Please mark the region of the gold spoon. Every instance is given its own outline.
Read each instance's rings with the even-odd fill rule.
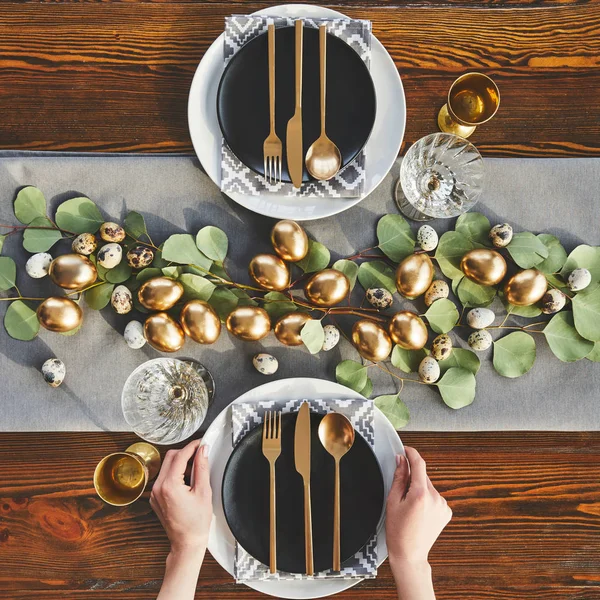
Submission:
[[[320,49],[320,94],[321,116],[321,133],[319,137],[310,147],[306,155],[305,162],[308,171],[311,176],[318,180],[329,180],[337,174],[340,168],[342,160],[340,152],[337,146],[330,140],[326,134],[326,42],[327,36],[326,29],[326,25],[321,25],[319,29]]]
[[[335,460],[335,478],[334,511],[333,556],[333,571],[341,571],[340,544],[340,475],[339,464],[340,460],[351,448],[354,442],[355,436],[355,432],[353,427],[349,420],[343,415],[339,413],[328,413],[321,421],[318,431],[320,440],[325,449],[332,455]]]

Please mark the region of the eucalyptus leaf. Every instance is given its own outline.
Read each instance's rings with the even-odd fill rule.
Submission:
[[[210,273],[211,273],[222,279],[226,281],[232,281],[228,274],[223,267],[224,266],[214,263],[213,264],[210,269]],[[192,267],[186,267],[186,269],[191,269],[190,272],[194,272],[197,274],[204,274],[195,269]]]
[[[396,430],[403,428],[408,424],[410,415],[408,408],[404,402],[400,399],[398,395],[382,395],[375,398],[374,401],[375,406],[384,414]]]
[[[368,377],[367,372],[367,366],[352,360],[345,360],[336,365],[336,378],[337,382],[359,393],[367,384]]]
[[[0,253],[1,253],[7,236],[5,235],[0,235]]]
[[[476,212],[468,212],[459,216],[455,225],[455,231],[459,232],[472,241],[472,242],[483,245],[489,245],[489,234],[491,227],[491,225],[487,217],[480,213]]]
[[[166,277],[174,279],[178,279],[184,269],[180,266],[169,266],[161,269],[162,274]]]
[[[212,226],[206,226],[199,231],[196,237],[196,244],[199,250],[210,259],[218,263],[223,263],[226,257],[228,249],[228,238],[225,232],[219,228]]]
[[[337,261],[333,264],[332,268],[339,271],[343,273],[348,277],[350,284],[350,290],[354,290],[353,289],[356,283],[359,267],[354,261],[346,260],[347,259],[342,259]]]
[[[139,213],[135,211],[131,211],[126,216],[123,223],[123,227],[126,233],[131,237],[137,240],[140,240],[144,236],[148,237],[147,229],[144,217]]]
[[[365,386],[359,393],[361,395],[366,398],[368,398],[372,395],[373,391],[373,384],[372,380],[368,377],[367,378],[367,382]]]
[[[274,322],[284,315],[297,310],[296,306],[289,298],[289,297],[279,292],[272,291],[264,295],[264,300],[263,307],[269,315],[272,322]]]
[[[493,344],[494,349],[493,356],[493,365],[496,371],[501,375],[508,378],[514,378],[522,376],[532,368],[536,358],[536,349],[535,342],[532,336],[522,331],[517,331],[497,340]]]
[[[0,290],[4,291],[9,290],[15,286],[16,278],[16,263],[12,258],[8,257],[0,256]]]
[[[258,303],[250,297],[248,293],[245,290],[237,288],[232,288],[231,291],[238,299],[238,306],[258,306]]]
[[[460,266],[461,259],[469,250],[473,249],[473,244],[470,239],[460,232],[454,231],[445,232],[440,238],[435,255],[439,267],[444,275],[452,280],[463,276]]]
[[[596,246],[580,245],[573,250],[569,255],[561,271],[561,274],[565,280],[571,272],[577,268],[585,268],[589,270],[592,276],[592,281],[596,282],[600,281],[600,247]]]
[[[459,320],[460,316],[456,306],[451,300],[442,298],[433,302],[426,312],[425,315],[432,329],[437,333],[446,333],[452,330]]]
[[[399,214],[388,214],[379,219],[377,227],[378,248],[390,259],[395,262],[400,262],[409,255],[414,252],[415,244],[415,236],[409,223]]]
[[[161,269],[166,267],[169,265],[169,261],[163,259],[162,252],[164,244],[161,244],[158,249],[154,251],[154,258],[152,264],[153,268]]]
[[[62,237],[60,230],[54,227],[50,219],[46,217],[38,217],[31,222],[28,228],[23,231],[23,245],[24,249],[31,253],[46,252],[56,244]],[[49,227],[53,229],[37,229],[33,227]]]
[[[456,293],[461,303],[465,307],[481,307],[488,306],[493,300],[496,294],[496,288],[479,284],[478,284],[465,277],[464,277],[457,286]]]
[[[449,357],[443,360],[438,362],[442,376],[448,369],[455,367],[459,367],[467,370],[476,375],[480,368],[481,363],[479,358],[473,351],[460,348],[453,348]]]
[[[592,350],[586,357],[589,360],[595,362],[600,362],[600,342],[596,342]]]
[[[100,212],[95,203],[88,198],[84,197],[78,197],[63,202],[58,208],[56,212],[56,224],[62,229],[79,234],[87,232],[92,233],[96,232],[104,221]]]
[[[549,251],[545,244],[537,237],[532,233],[528,232],[514,233],[512,240],[506,247],[507,250],[516,264],[524,269],[532,268],[541,263],[549,256]]]
[[[550,234],[539,234],[537,237],[546,247],[548,251],[548,257],[538,264],[535,267],[545,274],[551,274],[559,272],[564,265],[567,259],[567,254],[559,239],[557,237]]]
[[[391,267],[382,261],[372,261],[368,262],[363,262],[360,266],[358,272],[358,279],[363,288],[367,289],[378,287],[387,289],[392,294],[396,291],[395,274]]]
[[[316,354],[322,349],[325,338],[324,330],[320,319],[311,319],[305,323],[300,332],[301,339],[311,354]]]
[[[203,254],[198,249],[192,235],[188,234],[173,234],[164,242],[162,250],[162,260],[179,264],[190,265],[194,265],[209,270],[213,262]]]
[[[319,271],[324,269],[328,266],[330,259],[330,251],[322,244],[313,240],[309,240],[309,247],[307,255],[301,260],[295,263],[303,272],[308,273]]]
[[[439,390],[445,404],[454,409],[459,409],[472,404],[475,398],[476,388],[476,382],[475,377],[472,372],[466,369],[458,367],[450,367],[436,384]]]
[[[508,314],[528,318],[532,318],[541,315],[542,313],[541,309],[537,305],[523,306],[519,306],[509,303],[502,291],[499,291],[498,294]]]
[[[111,269],[107,270],[105,280],[111,283],[117,284],[122,283],[128,280],[131,276],[132,270],[126,260],[122,260],[117,266]]]
[[[101,310],[107,306],[110,302],[112,293],[115,287],[115,285],[111,283],[102,283],[102,284],[92,288],[84,292],[84,298],[87,305],[94,310]]]
[[[208,301],[215,290],[216,286],[206,279],[198,275],[187,273],[185,273],[180,275],[178,280],[182,285],[184,289],[184,299],[186,300],[196,299],[206,301]]]
[[[546,326],[543,331],[545,337],[551,350],[557,358],[565,362],[573,362],[585,357],[594,349],[594,342],[587,340],[580,335],[575,328],[573,314],[568,311],[562,311],[555,314]]]
[[[392,365],[397,368],[406,373],[417,372],[420,364],[427,354],[426,349],[416,350],[407,350],[398,345],[395,345],[392,351],[391,360]]]
[[[158,268],[148,267],[139,272],[136,276],[136,281],[141,284],[148,280],[156,277],[160,277],[162,274],[162,270]]]
[[[553,274],[545,273],[546,278],[550,287],[554,287],[560,290],[564,291],[568,291],[568,287],[564,279],[559,274],[558,276]]]
[[[225,321],[227,317],[238,305],[239,299],[230,289],[223,287],[216,287],[208,301],[218,315],[221,321]]]
[[[14,213],[17,219],[22,223],[27,225],[36,219],[42,217],[46,217],[46,200],[42,192],[36,187],[32,186],[28,186],[21,189],[18,193],[14,202]]]
[[[4,325],[7,332],[11,337],[18,340],[27,341],[34,339],[38,333],[40,327],[36,312],[33,310],[22,301],[17,300],[10,303],[4,317]]]
[[[572,300],[572,305],[574,324],[577,331],[584,338],[595,342],[600,341],[600,284],[592,284],[585,289],[577,293]]]

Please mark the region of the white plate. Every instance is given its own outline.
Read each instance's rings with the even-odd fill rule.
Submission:
[[[235,540],[226,522],[222,505],[221,490],[224,470],[232,450],[231,410],[228,406],[215,419],[203,437],[203,443],[210,446],[209,460],[211,484],[213,492],[213,507],[214,515],[210,533],[208,549],[212,555],[223,568],[233,575],[235,550]],[[238,398],[234,403],[257,402],[267,399],[275,401],[282,400],[330,398],[362,399],[361,395],[345,387],[330,381],[312,378],[291,378],[270,382],[251,390]],[[260,592],[281,598],[298,599],[318,598],[338,593],[355,585],[362,580],[329,579],[322,580],[267,581],[247,582],[248,586]],[[395,469],[395,456],[404,451],[400,438],[387,418],[375,407],[375,453],[382,469],[386,497],[390,490]],[[385,535],[385,514],[383,514],[377,529],[378,535],[378,566],[388,557]]]
[[[377,110],[373,131],[365,147],[367,159],[367,179],[363,195],[359,198],[341,199],[288,197],[276,194],[267,194],[260,196],[250,196],[238,193],[229,193],[230,197],[241,205],[255,212],[279,219],[310,220],[334,215],[352,207],[374,190],[385,177],[393,165],[399,152],[405,130],[406,116],[406,103],[401,79],[393,61],[381,43],[372,35],[371,73],[376,92]],[[193,78],[188,103],[188,122],[191,137],[195,151],[204,169],[218,187],[221,183],[221,146],[222,134],[218,123],[216,109],[217,89],[224,68],[223,53],[224,34],[221,34],[209,48],[203,57]],[[340,12],[317,6],[297,4],[290,4],[266,8],[253,14],[261,15],[315,18],[348,18]]]

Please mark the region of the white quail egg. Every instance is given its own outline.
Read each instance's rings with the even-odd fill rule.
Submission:
[[[438,361],[443,360],[449,357],[452,350],[452,342],[450,338],[447,334],[440,334],[432,341],[431,355],[434,359]]]
[[[588,287],[591,282],[592,278],[590,271],[584,268],[578,268],[571,272],[568,278],[567,283],[570,290],[576,292],[580,291]]]
[[[549,289],[544,295],[541,301],[541,309],[544,314],[553,314],[561,310],[565,305],[566,301],[566,297],[564,293],[557,289]]]
[[[25,267],[26,273],[31,277],[37,279],[45,277],[48,273],[49,267],[53,259],[49,253],[38,253],[31,256],[27,261]]]
[[[449,295],[449,287],[447,283],[443,280],[434,280],[429,287],[426,292],[424,298],[425,304],[430,307],[436,300],[441,299],[446,299]]]
[[[493,227],[492,228],[489,233],[489,238],[494,246],[500,248],[507,246],[511,242],[513,235],[513,230],[511,226],[507,222],[502,224],[498,224]]]
[[[63,383],[66,373],[66,368],[64,363],[60,359],[54,358],[50,358],[43,363],[41,371],[45,381],[52,387],[58,387]]]
[[[436,231],[431,226],[427,225],[423,225],[418,229],[416,238],[418,244],[423,250],[428,251],[432,251],[437,247],[438,243],[438,235]]]
[[[392,294],[388,290],[384,288],[369,288],[366,293],[366,298],[369,303],[374,307],[384,309],[388,307],[392,304],[393,300]]]
[[[468,343],[471,348],[476,351],[483,351],[488,349],[491,345],[493,341],[491,334],[487,330],[484,329],[472,332],[468,339]]]
[[[154,253],[150,247],[140,245],[133,248],[128,251],[126,256],[128,264],[134,269],[141,269],[149,266],[154,261]]]
[[[126,234],[124,229],[119,225],[113,222],[104,222],[100,227],[100,236],[104,241],[109,242],[116,242],[114,243],[122,242],[125,238]]]
[[[340,339],[340,332],[336,326],[331,324],[324,327],[324,341],[322,349],[324,351],[328,351],[334,348],[338,343]]]
[[[124,338],[128,346],[133,349],[140,349],[145,345],[146,341],[144,333],[144,326],[140,321],[132,320],[126,326],[124,332]]]
[[[278,369],[278,360],[273,356],[267,353],[259,353],[253,357],[253,364],[257,371],[265,375],[273,375]]]
[[[97,252],[97,262],[106,269],[111,269],[119,265],[122,259],[122,249],[120,245],[116,243],[107,243]]]
[[[131,291],[125,285],[118,285],[113,291],[111,295],[111,305],[118,314],[128,314],[133,308],[133,299]]]
[[[421,362],[418,369],[418,373],[419,377],[422,382],[430,384],[435,382],[439,379],[440,375],[440,367],[437,361],[431,356],[426,356]]]
[[[495,313],[491,310],[487,308],[472,308],[467,314],[467,324],[474,329],[484,329],[492,324],[495,318]]]
[[[93,234],[89,233],[82,233],[75,238],[72,243],[72,251],[76,253],[88,256],[96,250],[97,246],[97,242],[96,238]]]

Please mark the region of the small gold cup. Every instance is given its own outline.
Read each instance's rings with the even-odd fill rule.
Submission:
[[[148,482],[154,478],[159,472],[161,460],[159,451],[153,446],[145,442],[139,442],[130,446],[123,452],[112,453],[101,460],[97,466],[94,475],[94,486],[99,497],[105,502],[114,506],[126,506],[136,501],[143,494]]]
[[[497,86],[491,78],[481,73],[471,72],[463,75],[456,79],[450,88],[447,101],[438,114],[438,126],[442,132],[454,134],[467,139],[475,130],[477,126],[487,122],[496,114],[500,104],[500,94]]]

